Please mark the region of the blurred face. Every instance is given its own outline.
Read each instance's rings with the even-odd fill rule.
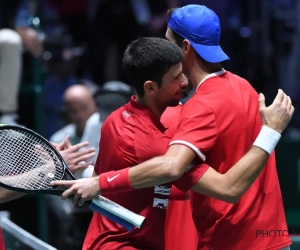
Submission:
[[[95,103],[92,98],[84,98],[84,96],[81,97],[73,98],[69,100],[66,101],[65,106],[65,110],[68,117],[71,123],[74,123],[79,132],[83,132],[86,122],[91,115],[96,111],[96,108]]]
[[[159,88],[158,86],[157,92],[155,96],[155,102],[159,104],[162,108],[165,108],[169,106],[176,106],[178,105],[181,98],[182,93],[187,86],[188,84],[187,78],[185,76],[182,72],[182,65],[183,64],[179,63],[176,65],[171,67],[169,71],[165,74],[162,80],[162,84]]]

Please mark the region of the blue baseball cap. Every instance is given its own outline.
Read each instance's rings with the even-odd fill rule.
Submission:
[[[222,49],[219,44],[221,34],[221,30],[219,18],[214,11],[210,9],[203,5],[192,4],[176,9],[168,19],[168,25],[172,30],[185,39],[189,40],[192,46],[199,55],[206,61],[212,63],[218,63],[226,60],[230,60],[229,58]]]

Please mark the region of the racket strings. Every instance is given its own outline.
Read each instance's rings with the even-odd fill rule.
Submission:
[[[54,180],[60,180],[64,173],[64,168],[60,160],[56,155],[51,147],[37,136],[22,130],[5,129],[0,131],[0,181],[5,184],[14,187],[30,189],[48,189],[53,187],[49,183]]]

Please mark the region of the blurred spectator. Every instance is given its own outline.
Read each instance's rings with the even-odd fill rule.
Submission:
[[[16,119],[18,118],[18,98],[20,81],[22,66],[22,34],[13,30],[14,26],[14,21],[18,7],[22,2],[14,0],[10,1],[1,0],[0,3],[0,123],[12,124],[17,125]]]
[[[77,84],[70,87],[66,89],[63,99],[64,99],[64,104],[63,113],[66,119],[69,124],[61,129],[51,136],[50,141],[56,143],[61,142],[64,137],[69,134],[71,144],[76,144],[80,142],[88,118],[92,116],[96,111],[96,104],[92,96],[90,90],[86,86]]]
[[[65,90],[79,82],[74,75],[72,62],[67,62],[57,58],[51,60],[49,70],[47,75],[44,81],[42,91],[42,103],[41,103],[43,110],[43,129],[42,134],[45,138],[49,139],[53,133],[61,128],[66,124],[66,120],[61,117],[61,111],[63,107],[64,103],[63,97]]]
[[[77,208],[70,200],[62,201],[60,197],[51,196],[47,196],[48,211],[51,219],[49,224],[50,228],[49,232],[50,234],[50,244],[59,249],[72,250],[80,249],[87,229],[88,227],[92,212],[87,208]],[[56,143],[61,142],[68,134],[71,144],[76,144],[82,141],[82,137],[85,126],[88,119],[90,117],[96,112],[96,105],[94,100],[90,91],[86,86],[77,84],[67,88],[64,94],[64,113],[70,124],[55,133],[50,139],[50,141]],[[72,173],[76,173],[76,171],[71,169]]]
[[[8,29],[0,29],[0,123],[7,124],[17,125],[16,119],[18,118],[18,98],[19,88],[21,73],[21,67],[22,63],[21,56],[21,39],[19,35],[14,30]]]

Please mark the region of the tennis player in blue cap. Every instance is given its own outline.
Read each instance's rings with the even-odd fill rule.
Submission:
[[[168,28],[166,34],[166,38],[180,46],[184,54],[183,71],[191,80],[195,89],[195,93],[192,97],[183,107],[177,132],[173,138],[171,145],[178,144],[189,146],[199,158],[203,160],[217,171],[223,173],[227,172],[231,165],[242,157],[251,146],[261,128],[261,121],[258,114],[258,95],[249,83],[244,79],[222,68],[221,62],[229,60],[228,55],[223,51],[219,43],[221,34],[220,20],[214,11],[202,5],[188,5],[180,8],[169,10]],[[237,203],[231,204],[203,195],[191,192],[191,200],[194,221],[198,232],[198,249],[229,250],[267,250],[290,249],[291,242],[289,237],[276,167],[275,153],[273,152],[260,175],[247,192]],[[174,225],[170,225],[172,231]]]

